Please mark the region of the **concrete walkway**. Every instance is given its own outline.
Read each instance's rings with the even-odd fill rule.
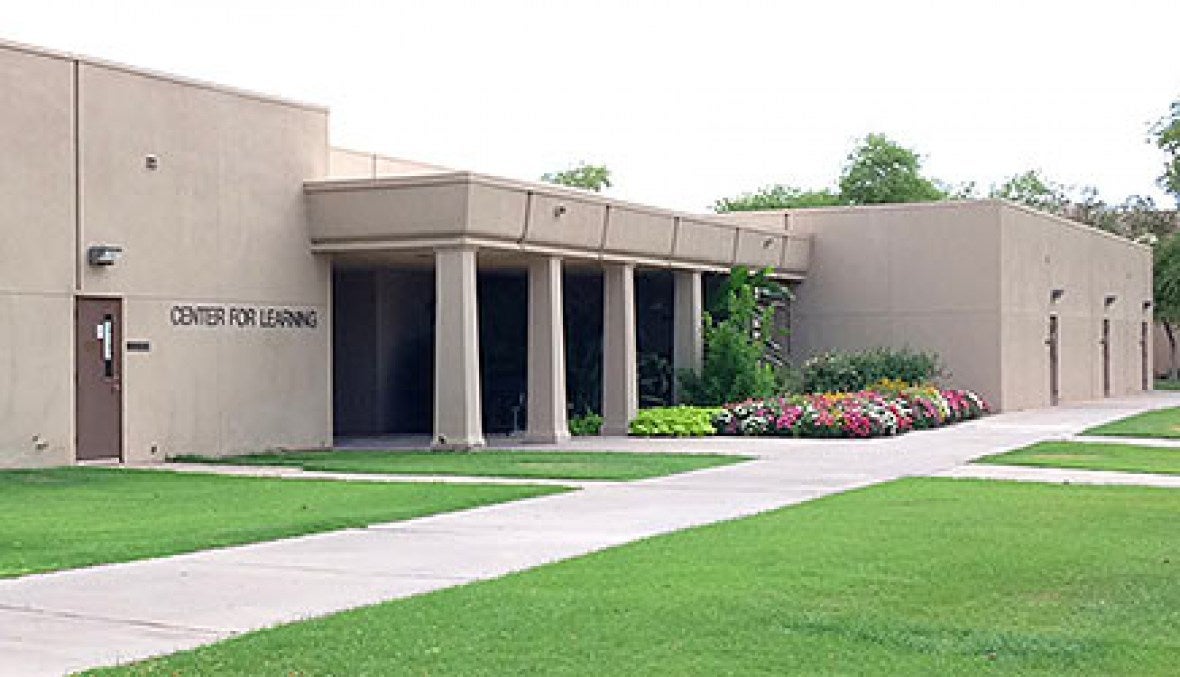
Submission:
[[[1129,437],[1086,435],[1070,436],[1071,441],[1091,443],[1114,444],[1180,449],[1180,439],[1174,439],[1139,437]]]
[[[940,430],[916,432],[898,438],[860,441],[822,441],[716,438],[700,440],[578,440],[566,449],[739,452],[757,457],[755,461],[649,480],[589,486],[579,491],[395,523],[145,561],[104,566],[0,581],[0,675],[58,674],[94,666],[120,663],[208,643],[234,634],[506,574],[663,533],[749,515],[901,477],[941,473],[981,456],[1002,452],[1040,440],[1064,438],[1091,426],[1152,408],[1180,405],[1180,394],[1157,393],[1140,397],[1003,415]]]
[[[396,483],[432,483],[559,486],[579,488],[608,485],[613,482],[586,480],[560,480],[537,478],[482,477],[476,476],[405,474],[383,474],[305,470],[297,467],[224,465],[204,463],[171,463],[133,466],[137,469],[190,473],[289,479],[307,479]]]
[[[935,474],[942,477],[1002,480],[1067,484],[1141,486],[1167,488],[1180,488],[1180,475],[1171,475],[1110,471],[1020,466],[985,465],[965,465]]]

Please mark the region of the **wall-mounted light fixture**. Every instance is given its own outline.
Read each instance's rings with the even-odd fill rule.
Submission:
[[[1056,303],[1064,296],[1065,290],[1061,288],[1055,288],[1050,291],[1050,303]]]
[[[1145,300],[1142,304],[1142,308],[1144,312],[1150,311],[1153,306],[1153,301],[1149,300]]]
[[[765,249],[769,249],[773,246],[774,242],[774,238],[770,237],[766,237],[762,242],[762,247]]]
[[[1104,296],[1104,307],[1108,308],[1112,306],[1117,300],[1117,296],[1112,294]]]
[[[87,261],[92,266],[112,266],[119,260],[124,249],[120,246],[114,245],[95,245],[89,247],[87,251]]]
[[[158,169],[159,165],[159,157],[154,154],[147,154],[145,157],[145,169],[154,171]]]
[[[565,215],[568,211],[566,205],[556,205],[553,210],[553,214],[555,218],[559,218]]]

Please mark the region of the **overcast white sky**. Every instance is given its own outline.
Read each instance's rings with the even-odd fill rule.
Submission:
[[[422,0],[412,2],[203,0],[199,2],[0,0],[0,37],[329,105],[334,144],[525,179],[581,161],[608,164],[615,176],[615,196],[693,211],[705,210],[715,198],[778,182],[813,187],[831,185],[856,138],[880,131],[924,154],[929,174],[948,181],[976,180],[983,186],[1026,168],[1039,168],[1063,183],[1095,185],[1108,200],[1139,192],[1171,204],[1154,185],[1163,156],[1145,142],[1147,126],[1180,94],[1180,2],[1136,0],[879,2],[625,1],[538,2]]]

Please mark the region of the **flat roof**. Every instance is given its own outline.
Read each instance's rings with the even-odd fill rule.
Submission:
[[[762,210],[746,212],[728,212],[719,216],[740,218],[739,214],[783,214],[789,217],[802,214],[823,214],[862,213],[874,211],[910,211],[930,209],[955,209],[988,207],[1009,208],[1029,213],[1090,234],[1109,238],[1134,247],[1150,250],[1150,246],[1111,232],[1063,216],[1040,210],[1015,202],[999,198],[947,200],[927,202],[893,203],[865,205],[850,205]]]

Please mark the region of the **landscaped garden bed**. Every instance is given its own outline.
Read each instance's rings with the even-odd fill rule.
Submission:
[[[792,294],[769,276],[770,271],[753,272],[736,267],[704,317],[705,350],[700,368],[679,372],[680,400],[697,406],[659,407],[640,411],[629,427],[630,434],[640,436],[767,436],[809,438],[864,438],[888,436],[974,419],[989,413],[989,406],[982,396],[970,390],[939,387],[947,374],[937,353],[882,346],[855,351],[818,353],[796,367],[792,366],[776,329],[775,316]],[[572,429],[585,432],[582,420]]]
[[[671,407],[642,410],[631,424],[630,434],[640,436],[767,436],[809,438],[865,438],[897,435],[913,430],[930,429],[981,417],[989,412],[989,406],[981,396],[969,390],[949,389],[884,382],[877,387],[856,392],[797,395],[751,399],[717,408],[701,407]]]
[[[728,435],[824,438],[861,438],[891,436],[914,430],[936,428],[953,423],[980,418],[990,410],[981,396],[969,390],[936,388],[932,386],[906,387],[896,390],[867,390],[851,393],[835,393],[791,396],[752,400],[725,406],[715,420],[719,434]]]

